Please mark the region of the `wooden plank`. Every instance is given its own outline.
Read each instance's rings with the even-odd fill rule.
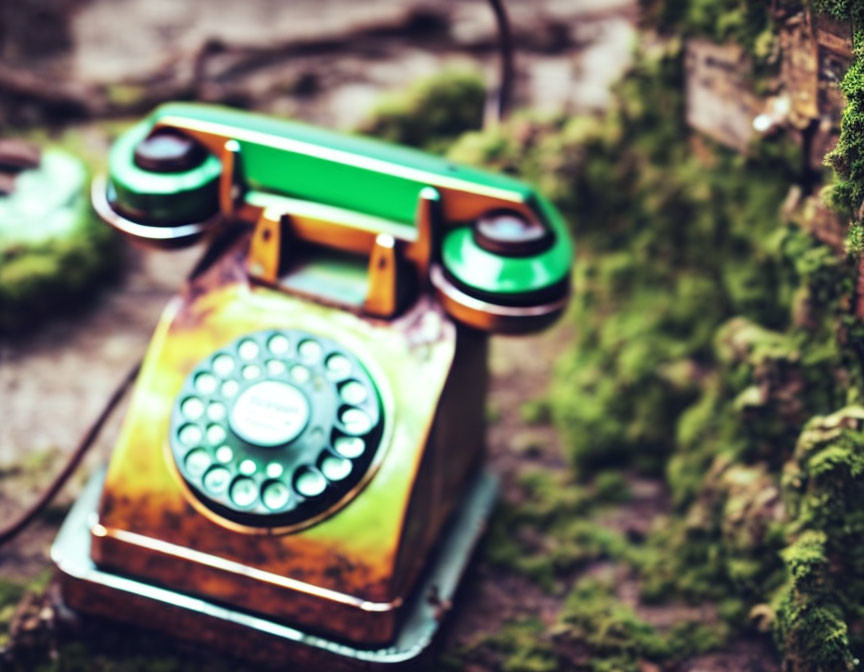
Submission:
[[[752,121],[759,111],[758,101],[752,92],[751,83],[745,74],[749,69],[747,61],[740,47],[734,44],[720,45],[703,40],[694,39],[687,42],[685,59],[686,79],[686,121],[689,126],[722,144],[740,151],[745,151],[754,135]]]

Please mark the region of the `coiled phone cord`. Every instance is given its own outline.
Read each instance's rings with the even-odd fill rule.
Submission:
[[[0,530],[0,547],[18,535],[40,515],[66,483],[77,468],[87,452],[93,445],[120,402],[137,377],[142,363],[140,359],[130,370],[113,392],[99,415],[83,436],[61,471],[55,477],[48,487],[41,493],[38,499],[19,516]],[[499,87],[490,101],[494,110],[492,118],[497,123],[505,118],[511,103],[515,67],[513,43],[509,20],[503,0],[488,0],[495,16],[499,44],[500,60],[500,78]],[[197,274],[194,269],[191,275]]]
[[[11,540],[21,532],[43,511],[72,475],[89,449],[98,437],[104,426],[137,377],[141,364],[140,360],[130,370],[122,381],[115,389],[95,421],[86,432],[62,469],[34,503],[15,520],[0,530],[0,546]]]

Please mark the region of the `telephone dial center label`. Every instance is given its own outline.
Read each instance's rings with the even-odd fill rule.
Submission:
[[[310,417],[310,407],[305,395],[293,385],[281,381],[265,380],[250,386],[239,395],[231,410],[229,418],[231,428],[237,436],[251,444],[268,447],[273,447],[285,444],[295,439],[305,429]]]

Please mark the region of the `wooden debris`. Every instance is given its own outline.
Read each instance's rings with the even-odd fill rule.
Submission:
[[[786,21],[780,33],[780,42],[782,53],[781,80],[791,104],[787,122],[800,129],[806,128],[814,119],[819,117],[819,98],[818,53],[809,22],[805,14],[800,14]]]
[[[848,230],[848,224],[846,220],[833,210],[818,196],[812,196],[804,200],[801,216],[798,220],[802,227],[818,240],[830,247],[841,256],[845,256],[845,242]]]
[[[693,39],[687,43],[685,60],[686,78],[686,118],[688,125],[720,143],[740,151],[745,151],[754,135],[753,120],[760,110],[758,103],[746,74],[749,70],[746,59],[740,47],[734,44],[719,45],[709,41]]]

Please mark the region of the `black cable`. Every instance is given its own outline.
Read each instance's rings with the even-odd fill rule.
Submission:
[[[513,83],[515,70],[513,39],[508,16],[504,4],[504,0],[489,0],[490,4],[495,16],[498,31],[500,59],[499,89],[495,92],[494,107],[494,118],[498,123],[505,118],[510,108],[512,100]]]
[[[0,530],[0,547],[20,534],[50,503],[78,467],[84,456],[98,437],[104,425],[111,416],[119,403],[138,376],[143,360],[139,360],[129,371],[122,381],[114,390],[99,415],[82,438],[61,471],[33,504],[13,522]],[[236,229],[229,226],[223,234],[215,238],[205,249],[201,256],[186,277],[186,281],[190,282],[202,272],[215,258],[214,249],[224,250],[224,240],[236,234]]]
[[[46,507],[67,482],[78,466],[83,457],[98,437],[103,427],[136,378],[140,369],[141,361],[135,364],[122,381],[115,389],[98,417],[85,434],[63,468],[48,487],[43,491],[37,500],[27,510],[11,523],[0,530],[0,546],[10,541],[26,528]]]

